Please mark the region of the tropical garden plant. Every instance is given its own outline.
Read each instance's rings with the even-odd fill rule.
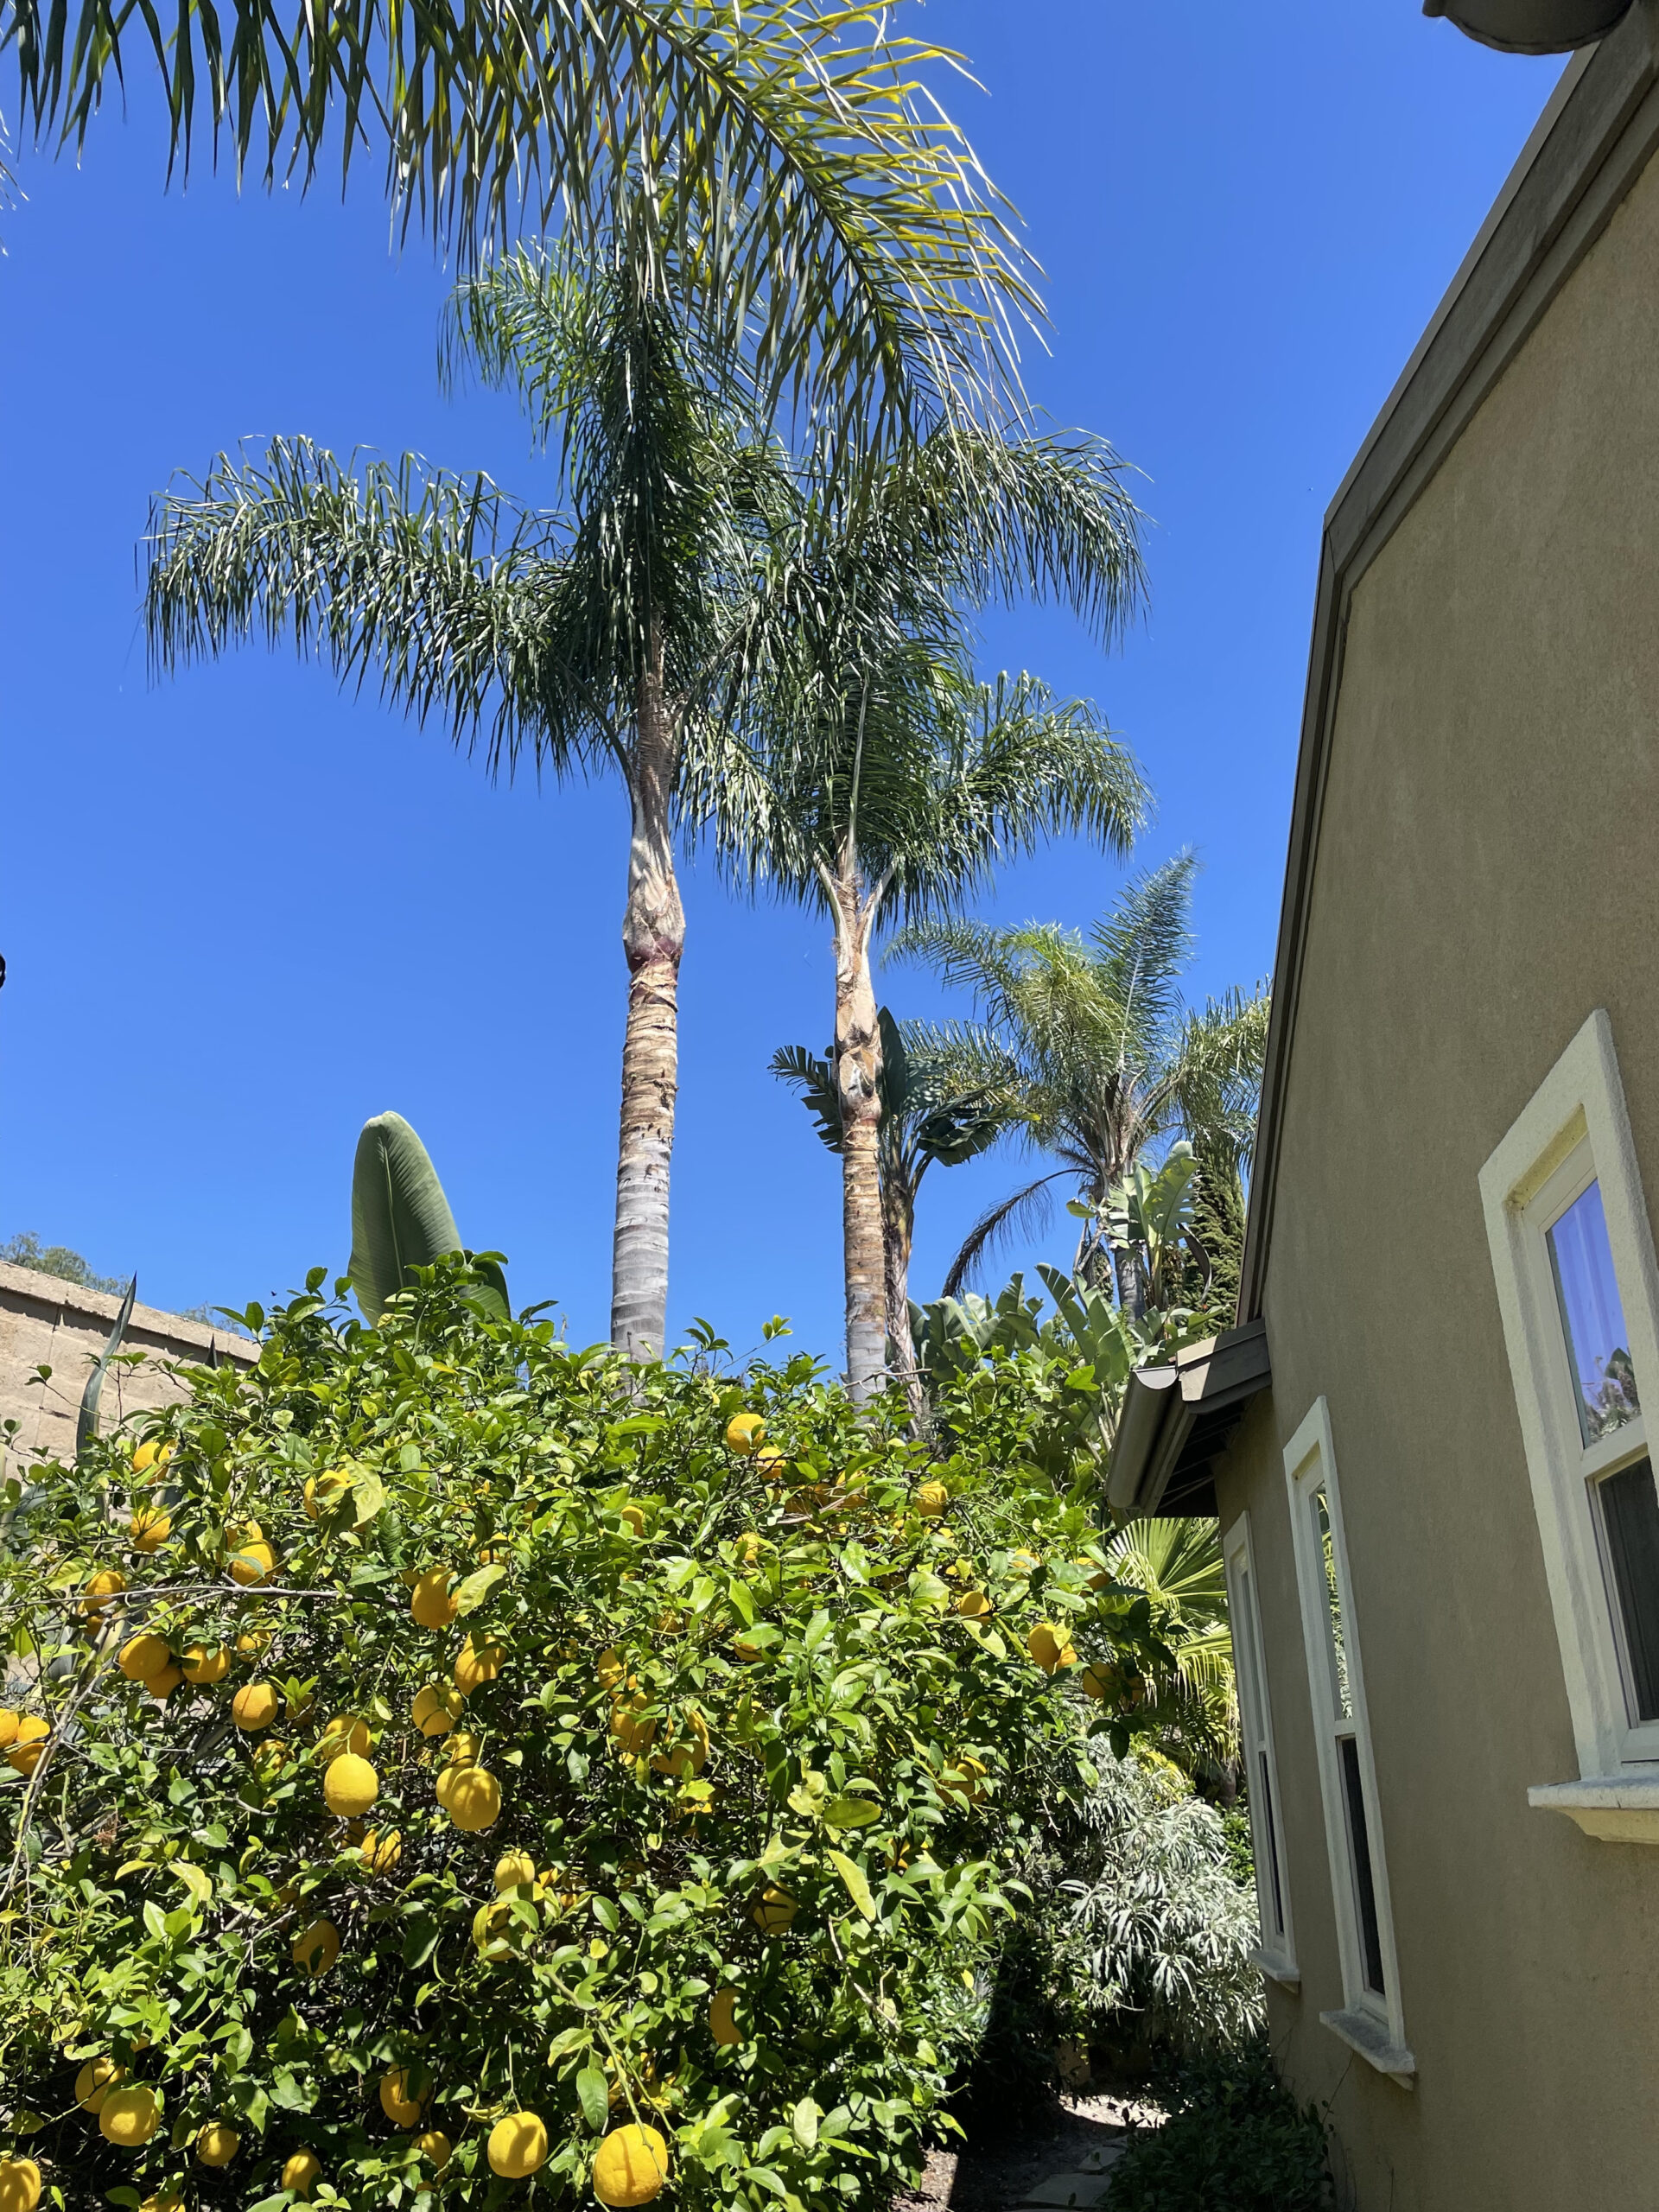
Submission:
[[[804,1356],[734,1371],[707,1332],[683,1360],[634,1364],[490,1310],[489,1278],[457,1256],[419,1270],[370,1328],[325,1304],[321,1270],[287,1307],[245,1315],[264,1342],[252,1374],[191,1369],[182,1404],[10,1482],[1,1577],[8,1649],[0,1806],[0,2187],[53,2189],[66,2207],[172,2202],[199,2186],[242,2202],[505,2202],[529,2174],[614,2205],[647,2202],[665,2183],[689,2205],[876,2207],[915,2171],[950,2072],[984,2026],[983,1980],[1029,1840],[1092,1785],[1089,1726],[1121,1736],[1113,1671],[1159,1663],[1147,1601],[1113,1582],[1082,1503],[1058,1492],[1031,1457],[1033,1409],[1017,1373],[977,1374],[941,1395],[938,1440],[912,1440],[898,1392],[859,1410]]]
[[[1200,1220],[1208,1221],[1218,1250],[1199,1269],[1217,1300],[1236,1261],[1215,1232],[1243,1232],[1242,1175],[1248,1166],[1267,1032],[1268,995],[1234,991],[1198,1010],[1184,1004],[1179,981],[1192,956],[1190,912],[1195,858],[1185,853],[1132,882],[1087,937],[1054,925],[999,925],[950,915],[915,922],[898,935],[893,954],[925,960],[950,985],[972,992],[982,1022],[963,1026],[961,1078],[1000,1085],[1007,1131],[1023,1147],[1058,1161],[985,1212],[964,1242],[944,1281],[944,1295],[955,1294],[1009,1233],[1045,1217],[1056,1185],[1070,1185],[1082,1222],[1071,1275],[1109,1289],[1131,1313],[1173,1299],[1149,1300],[1147,1192],[1133,1179],[1178,1140],[1190,1141],[1197,1173],[1179,1237],[1160,1230],[1162,1243],[1198,1244]]]

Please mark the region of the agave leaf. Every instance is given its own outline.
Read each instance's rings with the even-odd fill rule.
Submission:
[[[353,1245],[347,1272],[362,1309],[371,1322],[378,1322],[392,1294],[410,1285],[410,1269],[430,1265],[438,1256],[463,1250],[461,1236],[435,1169],[415,1130],[400,1115],[388,1111],[366,1122],[359,1137],[353,1169],[352,1214]],[[489,1282],[476,1294],[480,1303],[502,1319],[511,1318],[505,1277],[498,1262],[489,1258],[478,1262]]]
[[[131,1279],[111,1333],[87,1381],[82,1396],[77,1421],[76,1453],[78,1459],[98,1433],[98,1413],[103,1383],[111,1361],[118,1351],[136,1300],[137,1274]]]

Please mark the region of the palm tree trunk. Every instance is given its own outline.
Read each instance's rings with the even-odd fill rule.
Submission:
[[[880,1039],[868,950],[878,899],[861,897],[855,858],[849,851],[833,885],[836,925],[836,1072],[841,1115],[848,1389],[855,1402],[864,1402],[880,1389],[885,1379],[887,1283],[879,1166]]]
[[[623,1057],[612,1306],[612,1342],[629,1357],[660,1357],[665,1349],[670,1174],[677,1084],[677,980],[684,939],[683,912],[673,864],[672,810],[679,744],[677,711],[665,691],[662,639],[653,625],[638,693],[637,725],[629,781],[632,815],[627,900],[621,933],[631,982]]]
[[[913,1230],[914,1194],[904,1185],[901,1170],[893,1165],[881,1181],[885,1281],[887,1335],[893,1348],[894,1368],[910,1404],[912,1421],[919,1425],[925,1421],[926,1405],[918,1367],[909,1313],[907,1274]]]

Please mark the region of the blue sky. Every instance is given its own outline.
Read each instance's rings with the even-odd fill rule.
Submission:
[[[0,939],[11,974],[0,1003],[0,1237],[25,1227],[73,1246],[162,1306],[264,1297],[346,1256],[351,1154],[363,1119],[396,1106],[426,1137],[468,1241],[507,1250],[516,1299],[559,1298],[580,1341],[606,1332],[620,1023],[626,815],[617,790],[493,788],[444,738],[340,692],[327,671],[256,649],[153,686],[137,627],[135,552],[150,493],[241,438],[303,431],[337,448],[416,449],[550,504],[550,475],[506,400],[440,395],[434,358],[445,274],[418,243],[394,254],[372,160],[347,194],[237,194],[205,170],[167,193],[155,103],[137,79],[130,113],[100,118],[81,165],[23,156],[25,202],[0,219],[0,458],[8,499],[0,544],[0,749],[6,800]],[[1056,613],[1020,609],[986,620],[983,657],[1096,698],[1141,758],[1160,802],[1137,866],[1191,843],[1202,855],[1195,995],[1253,981],[1271,968],[1322,511],[1548,96],[1560,65],[1489,54],[1403,0],[1131,10],[1118,0],[931,0],[910,27],[969,54],[982,86],[951,97],[1048,272],[1052,352],[1028,355],[1029,390],[1058,421],[1103,431],[1143,472],[1153,597],[1147,621],[1109,658]],[[837,1170],[766,1064],[775,1045],[828,1038],[832,974],[825,925],[812,915],[734,904],[704,866],[689,868],[671,1324],[708,1314],[741,1346],[783,1311],[805,1344],[839,1354]],[[1122,871],[1068,846],[1008,869],[986,911],[1083,925],[1110,900]],[[967,1224],[1020,1170],[996,1154],[924,1188],[912,1290],[929,1295]],[[885,995],[901,1014],[943,1008],[926,978],[890,970]],[[1020,1258],[1066,1255],[1066,1217]]]

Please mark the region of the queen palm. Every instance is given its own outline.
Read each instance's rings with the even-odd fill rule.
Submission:
[[[334,0],[323,10],[269,0],[188,0],[160,12],[114,0],[0,0],[0,51],[13,65],[22,130],[79,149],[110,86],[124,90],[144,60],[157,67],[166,98],[171,167],[185,171],[204,137],[272,184],[311,181],[326,153],[342,170],[371,147],[385,156],[387,188],[400,226],[423,225],[468,263],[482,244],[556,224],[589,246],[636,195],[664,213],[648,240],[656,287],[690,264],[712,274],[688,301],[705,345],[751,353],[768,406],[797,404],[853,445],[918,437],[932,421],[996,411],[1018,395],[1011,325],[1039,313],[1028,263],[964,138],[917,84],[960,65],[948,50],[890,35],[870,10],[795,0],[550,0],[510,9],[468,0]]]
[[[1117,457],[1103,441],[1086,436],[1005,439],[969,430],[944,432],[895,458],[852,509],[838,508],[806,479],[793,539],[773,548],[772,572],[756,599],[742,660],[759,735],[734,734],[730,760],[754,779],[760,821],[741,849],[721,848],[740,874],[826,910],[833,923],[836,971],[833,1059],[841,1135],[849,1388],[860,1398],[875,1388],[884,1364],[886,1292],[880,1169],[880,1037],[870,962],[875,933],[888,923],[950,912],[989,878],[998,858],[1030,850],[1049,834],[1078,831],[1122,852],[1142,819],[1147,794],[1129,754],[1084,702],[1058,702],[1027,674],[982,684],[972,676],[963,608],[992,598],[1052,597],[1072,607],[1101,639],[1112,637],[1138,602],[1142,580],[1135,512]]]
[[[664,1347],[669,1179],[677,1087],[677,978],[685,934],[672,847],[688,775],[707,793],[702,810],[729,842],[745,835],[744,791],[733,774],[710,785],[701,759],[715,741],[706,709],[747,600],[779,463],[753,427],[753,393],[722,357],[712,356],[627,235],[595,260],[522,248],[461,287],[448,333],[448,360],[518,388],[543,439],[555,447],[575,512],[569,521],[516,506],[484,478],[459,479],[410,458],[351,473],[305,440],[277,440],[257,463],[219,455],[202,482],[175,485],[152,513],[146,609],[153,658],[165,670],[257,633],[327,656],[343,682],[377,675],[382,695],[417,716],[441,715],[455,740],[511,775],[524,754],[556,776],[616,773],[630,800],[631,830],[623,940],[631,982],[624,1049],[612,1318],[613,1340],[632,1353]]]
[[[1197,1011],[1184,1004],[1179,980],[1191,957],[1190,906],[1196,860],[1185,853],[1131,883],[1087,937],[1051,924],[1000,926],[954,916],[924,918],[904,931],[893,950],[930,963],[947,984],[971,991],[984,1023],[961,1032],[962,1079],[999,1083],[1006,1127],[1022,1144],[1059,1162],[987,1211],[970,1231],[945,1279],[944,1295],[956,1295],[1001,1238],[1042,1218],[1057,1185],[1071,1184],[1075,1208],[1085,1216],[1072,1272],[1088,1280],[1101,1274],[1111,1248],[1104,1217],[1113,1193],[1142,1158],[1183,1137],[1192,1142],[1213,1212],[1248,1163],[1268,1025],[1268,993],[1231,993]],[[1125,1304],[1136,1304],[1137,1288],[1119,1267],[1118,1291]]]

